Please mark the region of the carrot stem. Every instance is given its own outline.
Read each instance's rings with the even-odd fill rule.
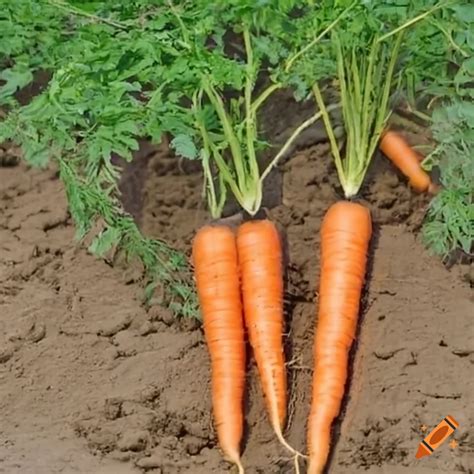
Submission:
[[[214,87],[209,80],[204,80],[202,86],[208,97],[215,109],[222,124],[224,133],[229,145],[234,165],[237,175],[237,179],[240,189],[245,190],[246,173],[245,173],[243,157],[240,143],[235,133],[231,119],[226,110],[222,99]]]
[[[345,187],[346,178],[342,164],[342,160],[337,141],[335,132],[335,128],[332,126],[331,121],[329,115],[329,106],[326,105],[323,99],[319,85],[315,83],[312,88],[319,110],[320,109],[327,133],[329,138],[331,149],[335,163],[336,168],[341,185]]]
[[[283,84],[279,83],[274,83],[270,85],[253,101],[251,108],[254,115],[257,111],[272,94],[283,87]]]
[[[409,20],[395,29],[387,33],[379,38],[380,42],[384,41],[390,38],[390,37],[399,33],[411,26],[430,15],[437,10],[445,7],[455,2],[451,1],[453,0],[449,0],[445,2],[441,2],[430,9],[424,12]]]
[[[256,201],[251,204],[257,211],[260,207],[262,199],[262,187],[259,180],[259,168],[255,150],[255,143],[257,138],[256,121],[256,115],[252,105],[252,92],[254,87],[256,71],[256,65],[254,61],[253,51],[248,27],[244,27],[243,34],[247,60],[246,65],[246,81],[244,90],[245,108],[245,115],[246,135],[247,147],[246,151],[249,165],[248,176],[251,199]]]
[[[121,30],[127,30],[128,26],[124,24],[117,21],[111,19],[98,16],[90,13],[79,8],[73,6],[63,1],[59,0],[47,0],[47,3],[53,6],[61,9],[72,14],[84,17],[94,21],[103,23]]]
[[[312,88],[318,107],[323,113],[323,119],[330,141],[332,154],[334,159],[340,182],[346,198],[351,198],[357,195],[362,184],[381,135],[384,129],[389,116],[389,100],[393,85],[394,70],[401,42],[400,33],[391,50],[387,50],[387,46],[381,46],[377,38],[373,40],[368,58],[361,56],[354,48],[347,50],[341,42],[338,34],[334,32],[333,37],[337,60],[337,73],[340,91],[344,125],[346,134],[346,150],[344,160],[341,156],[332,123],[318,84],[314,84]]]
[[[200,118],[200,113],[202,110],[202,89],[193,94],[193,104],[192,108],[195,118],[195,124],[201,135],[203,142],[203,148],[201,155],[204,178],[204,185],[206,190],[208,205],[211,215],[215,220],[221,216],[226,197],[226,182],[230,186],[233,192],[238,195],[239,189],[236,187],[229,168],[212,141],[203,122]],[[211,170],[210,161],[211,156],[213,156],[219,170],[219,197],[218,199],[214,182],[214,178]]]

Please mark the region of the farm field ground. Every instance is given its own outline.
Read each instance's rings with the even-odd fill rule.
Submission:
[[[130,474],[139,472],[170,474],[205,474],[231,472],[228,464],[222,461],[212,428],[208,355],[198,322],[175,319],[168,311],[155,306],[146,312],[141,303],[142,290],[137,269],[114,267],[93,257],[73,243],[74,227],[68,215],[64,190],[54,171],[34,171],[20,165],[0,169],[0,474]],[[375,229],[370,272],[357,344],[354,348],[349,389],[340,419],[328,474],[426,474],[474,472],[473,301],[468,268],[459,264],[448,270],[425,250],[417,235],[427,198],[414,195],[386,163],[377,159],[362,195],[373,214]],[[286,345],[291,394],[287,439],[295,448],[305,449],[305,427],[310,401],[313,332],[315,317],[320,222],[325,211],[337,198],[337,180],[326,144],[319,143],[296,152],[282,166],[266,193],[275,201],[268,214],[285,230],[288,264]],[[136,160],[141,165],[124,188],[126,206],[134,213],[146,235],[157,236],[188,252],[195,230],[204,223],[206,213],[201,196],[201,178],[198,171],[176,166],[176,159],[164,151],[143,147]],[[246,435],[242,460],[249,473],[292,473],[292,465],[274,437],[267,419],[253,361],[249,356],[249,380],[246,405]],[[417,461],[414,453],[424,435],[421,426],[433,427],[449,413],[461,424],[454,437],[460,445],[452,449],[446,442],[433,456]]]

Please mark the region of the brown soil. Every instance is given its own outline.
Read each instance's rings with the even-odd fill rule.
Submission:
[[[194,322],[176,322],[167,311],[153,306],[147,313],[140,303],[141,289],[133,272],[107,266],[73,243],[74,230],[67,213],[63,190],[54,173],[33,171],[21,166],[0,169],[0,474],[129,474],[133,473],[202,474],[229,472],[229,465],[221,460],[210,415],[208,357],[200,328]],[[381,159],[375,165],[362,198],[373,211],[375,226],[370,275],[357,343],[353,351],[352,370],[343,412],[335,427],[335,444],[328,473],[423,474],[474,472],[473,367],[472,294],[460,265],[447,271],[437,259],[429,256],[416,235],[427,200],[413,194]],[[290,416],[286,437],[292,445],[304,451],[311,378],[311,351],[315,315],[320,221],[327,207],[339,197],[336,177],[327,155],[327,146],[320,144],[296,153],[277,173],[283,186],[270,200],[269,215],[286,230],[289,262],[286,346],[290,379]],[[176,159],[163,152],[149,153],[139,162],[147,164],[146,173],[138,173],[137,184],[129,186],[126,199],[148,235],[159,236],[188,251],[191,237],[207,216],[200,197],[201,183],[198,170],[176,168]],[[253,361],[249,362],[249,372],[243,461],[249,473],[292,473],[292,466],[269,427]],[[430,429],[450,413],[461,424],[454,436],[460,445],[452,450],[446,442],[433,456],[417,461],[414,456],[425,425]],[[144,195],[138,193],[147,177]]]

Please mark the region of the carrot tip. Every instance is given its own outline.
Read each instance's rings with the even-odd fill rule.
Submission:
[[[238,453],[231,453],[225,452],[224,455],[225,460],[233,464],[237,467],[238,473],[239,474],[244,474],[245,471],[240,459],[240,457]]]
[[[235,461],[235,465],[236,465],[238,470],[238,474],[244,474],[245,472],[243,467],[241,463],[240,462],[240,461],[236,462]]]
[[[283,436],[281,428],[279,425],[274,425],[274,430],[277,436],[277,438],[284,447],[294,455],[297,457],[307,458],[307,456],[306,456],[297,450],[292,447],[285,439]]]

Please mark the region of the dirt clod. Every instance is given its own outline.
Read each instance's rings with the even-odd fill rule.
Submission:
[[[149,435],[147,431],[141,430],[136,431],[134,430],[130,430],[123,433],[120,440],[118,441],[117,446],[121,451],[140,451],[144,450],[146,446],[148,441]]]
[[[146,470],[157,468],[159,468],[161,464],[161,460],[156,456],[148,456],[150,457],[145,457],[138,460],[136,463],[137,466]],[[161,469],[158,470],[154,472],[161,472]]]
[[[131,323],[133,319],[133,315],[127,312],[123,313],[119,311],[117,315],[116,313],[113,318],[105,321],[101,324],[97,331],[97,335],[108,337],[113,336],[119,332],[127,328]]]

